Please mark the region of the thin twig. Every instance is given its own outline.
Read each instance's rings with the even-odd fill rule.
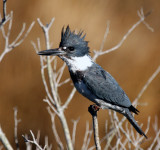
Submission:
[[[49,91],[49,89],[46,81],[44,69],[44,63],[43,58],[44,57],[40,56],[41,69],[41,73],[42,79],[45,89],[47,95],[53,105],[55,105],[55,102],[52,97]]]
[[[14,131],[14,136],[16,147],[17,150],[21,149],[19,147],[18,136],[17,132],[18,132],[17,128],[18,130],[18,125],[20,121],[21,123],[21,119],[17,119],[17,116],[18,110],[16,106],[14,109],[14,120],[15,124]]]
[[[88,149],[92,136],[93,130],[91,129],[90,131],[89,129],[88,136],[86,144],[86,150]]]
[[[12,27],[13,16],[13,12],[11,11],[9,22],[9,24],[7,34],[6,34],[3,26],[1,26],[2,34],[5,41],[5,47],[3,51],[0,55],[0,62],[1,62],[5,55],[16,47],[20,45],[28,35],[33,27],[35,23],[36,22],[32,22],[25,34],[24,33],[24,32],[26,28],[25,23],[23,25],[21,30],[16,38],[10,45],[9,40],[9,39]],[[22,38],[23,33],[24,35]]]
[[[67,79],[58,84],[58,88],[59,87],[69,82],[70,80],[70,78],[67,78]]]
[[[76,90],[74,86],[70,94],[65,103],[62,107],[63,110],[67,108],[69,103],[70,103],[72,99],[75,94]]]
[[[94,136],[94,140],[96,148],[96,150],[101,150],[100,142],[99,138],[99,134],[98,130],[99,128],[98,127],[97,112],[99,109],[95,108],[98,107],[94,105],[90,105],[90,108],[89,106],[88,110],[92,116],[93,126]]]
[[[59,94],[55,91],[57,91],[53,81],[54,81],[53,78],[53,72],[50,60],[50,58],[48,55],[47,60],[48,73],[50,86],[53,97],[54,97],[55,105],[57,105],[58,109],[60,107],[59,104],[58,96],[59,97],[57,94]],[[46,25],[46,26],[42,24],[41,20],[38,18],[37,20],[45,35],[45,37],[46,49],[50,49],[50,44],[49,35],[49,31],[55,19],[53,17],[50,23]]]
[[[154,73],[152,75],[147,81],[146,83],[141,90],[138,95],[135,99],[133,103],[133,105],[137,105],[137,103],[140,98],[146,90],[150,84],[160,72],[160,66],[158,66],[158,67]]]
[[[51,112],[50,108],[48,106],[47,108],[48,112],[50,115],[52,123],[52,130],[54,134],[55,138],[56,141],[60,149],[63,150],[64,148],[64,147],[58,134],[55,123],[55,114]]]
[[[13,150],[13,149],[6,136],[2,130],[1,125],[0,128],[0,140],[5,148],[7,150]]]
[[[45,89],[46,92],[48,97],[54,106],[54,101],[49,91],[47,83],[45,77],[44,69],[47,67],[44,63],[44,57],[40,56],[41,71],[42,80],[44,85]],[[38,46],[36,46],[35,42],[32,41],[31,43],[33,46],[35,51],[37,52],[41,50],[40,44],[40,40],[41,39],[37,38],[37,42]]]
[[[145,18],[150,15],[152,11],[150,11],[146,14],[144,16],[143,8],[142,8],[138,11],[137,12],[138,16],[141,18]],[[144,19],[142,23],[148,28],[146,29],[148,29],[152,32],[154,32],[154,30],[147,22],[146,23]]]
[[[54,111],[56,115],[60,115],[59,114],[56,109],[55,107],[54,109],[54,105],[46,98],[47,99],[42,100],[47,103],[50,108]]]
[[[66,66],[66,63],[63,63],[63,64],[57,73],[58,74],[57,83],[58,85],[60,81],[63,74],[64,70]]]
[[[24,138],[25,141],[25,144],[26,144],[26,150],[32,150],[32,143],[26,141],[26,139],[28,139],[28,135],[27,134],[24,135],[24,137],[22,136]],[[25,137],[25,138],[24,137]]]
[[[127,38],[134,30],[135,29],[136,29],[138,25],[140,25],[143,21],[144,23],[144,20],[146,16],[144,15],[142,10],[138,11],[138,16],[140,17],[139,21],[132,26],[123,37],[121,41],[117,44],[115,44],[117,45],[109,49],[102,51],[95,51],[95,55],[93,56],[93,60],[96,60],[97,57],[101,55],[103,55],[116,50],[120,47],[121,47],[121,46]],[[146,27],[150,30],[151,30],[151,28],[147,23],[147,26],[145,22]],[[108,26],[107,27],[108,29]],[[105,36],[104,37],[105,39]],[[103,40],[104,42],[104,39]]]
[[[155,121],[153,125],[153,128],[156,134],[158,131],[158,116],[156,115],[155,117]]]
[[[47,150],[51,150],[52,148],[52,144],[49,145],[48,140],[48,136],[45,136],[45,145],[47,146]]]
[[[80,119],[80,117],[76,120],[72,120],[73,124],[72,138],[72,143],[74,147],[75,145],[75,141],[76,133],[77,125]]]
[[[40,140],[40,131],[38,129],[36,141],[38,144]],[[36,150],[39,150],[38,146],[37,148],[36,146]],[[45,144],[45,146],[46,146],[46,145]]]
[[[6,23],[4,22],[7,22],[9,18],[9,16],[7,16],[6,10],[7,12],[6,5],[7,0],[3,0],[3,17],[1,22],[0,23],[0,29],[2,25]]]
[[[17,39],[16,39],[17,41],[16,42],[13,42],[13,44],[11,43],[11,45],[9,46],[16,47],[20,45],[28,35],[33,27],[35,23],[35,21],[33,21],[26,32],[23,37],[21,38],[21,40],[19,40],[20,39],[19,36],[22,36],[21,32],[20,32],[20,35],[17,36]],[[17,42],[19,40],[19,42]],[[24,23],[25,24],[25,23]],[[14,43],[15,43],[15,44]]]
[[[40,56],[41,71],[42,80],[45,88],[46,93],[52,104],[55,105],[55,103],[49,91],[49,89],[45,78],[45,74],[44,69],[47,67],[44,63],[45,59],[44,61],[44,57]],[[35,51],[37,52],[41,50],[40,41],[39,37],[38,39],[37,37],[37,45],[39,46],[36,46],[35,42],[32,41],[31,43],[33,46]]]
[[[160,129],[156,134],[156,135],[152,143],[148,149],[146,150],[152,150],[154,145],[155,145],[156,141],[160,138],[159,135],[160,137]]]
[[[3,15],[2,24],[6,19],[6,4],[7,0],[3,0]]]
[[[32,144],[36,145],[37,148],[39,148],[39,150],[45,150],[46,148],[46,144],[43,149],[39,144],[38,141],[35,137],[31,129],[30,131],[32,138],[32,140],[29,140],[26,136],[22,135],[23,139],[24,137],[25,142],[28,142]]]
[[[91,137],[93,130],[91,130],[93,129],[89,130],[89,123],[87,120],[86,125],[86,129],[84,137],[83,144],[81,150],[87,150],[91,139]]]
[[[108,20],[106,30],[104,35],[103,40],[101,44],[100,49],[99,51],[94,51],[95,55],[94,54],[93,60],[97,60],[95,59],[99,56],[99,52],[102,52],[103,50],[106,39],[109,33],[109,29],[110,23]]]

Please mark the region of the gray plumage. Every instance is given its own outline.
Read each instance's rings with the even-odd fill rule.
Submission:
[[[65,61],[69,69],[69,71],[75,87],[76,87],[77,91],[103,109],[111,109],[120,113],[124,115],[129,121],[137,131],[139,134],[144,135],[147,139],[147,137],[142,130],[133,117],[131,113],[132,112],[136,114],[138,114],[139,111],[134,107],[132,105],[128,97],[121,87],[119,85],[115,79],[106,71],[92,60],[89,54],[89,51],[88,42],[84,40],[85,36],[86,35],[82,36],[83,32],[78,32],[80,33],[76,34],[75,31],[71,32],[69,26],[67,26],[66,30],[62,29],[61,37],[61,41],[59,47],[60,48],[42,51],[37,54],[42,55],[56,55],[60,57],[61,59]]]

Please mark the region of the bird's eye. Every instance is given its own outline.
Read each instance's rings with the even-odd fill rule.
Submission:
[[[74,51],[74,47],[69,47],[67,48],[71,51]]]

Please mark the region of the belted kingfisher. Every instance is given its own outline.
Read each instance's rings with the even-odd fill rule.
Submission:
[[[112,76],[100,66],[94,62],[89,54],[90,53],[89,51],[88,42],[84,40],[86,35],[83,34],[83,32],[76,33],[75,31],[72,32],[69,27],[68,25],[66,29],[63,28],[61,34],[61,41],[59,45],[59,48],[46,50],[38,52],[38,55],[47,55],[45,56],[53,55],[58,56],[67,64],[70,74],[70,75],[75,87],[79,93],[93,102],[99,107],[103,109],[111,109],[116,111],[124,115],[129,121],[137,131],[140,134],[146,137],[144,138],[148,138],[147,137],[135,120],[131,113],[132,112],[136,114],[138,114],[139,111],[133,106],[132,105],[127,95]]]

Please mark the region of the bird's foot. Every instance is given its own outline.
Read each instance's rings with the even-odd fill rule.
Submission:
[[[93,103],[92,107],[94,110],[95,111],[99,111],[100,107],[98,105],[94,104]]]
[[[100,107],[95,104],[91,105],[88,107],[88,110],[92,116],[97,116],[97,111],[99,111]]]

